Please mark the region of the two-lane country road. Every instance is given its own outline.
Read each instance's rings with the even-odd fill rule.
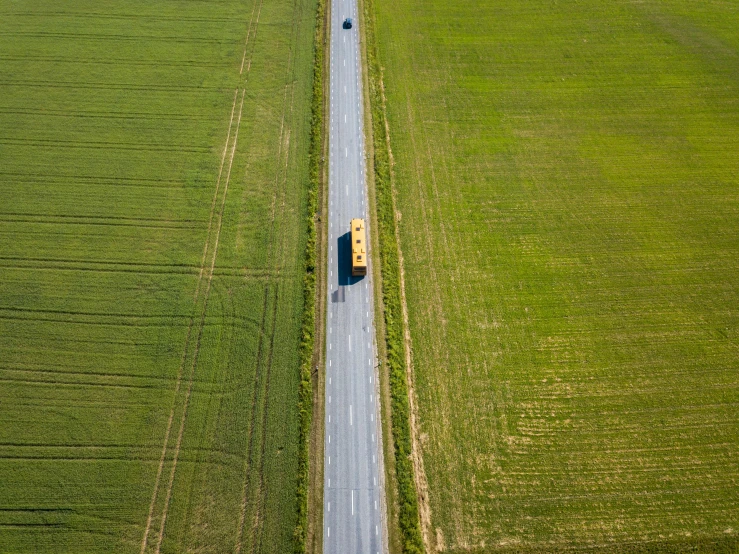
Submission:
[[[328,291],[326,358],[323,550],[325,554],[378,554],[387,552],[383,472],[375,355],[371,270],[365,277],[351,277],[350,222],[352,218],[364,218],[368,225],[365,174],[360,58],[356,0],[332,0],[331,12],[330,68],[329,200]],[[355,23],[352,29],[343,29],[342,22],[351,17]]]

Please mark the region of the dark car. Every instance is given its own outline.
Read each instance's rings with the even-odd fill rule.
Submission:
[[[352,27],[352,19],[350,18],[346,18],[343,23],[343,28],[346,29],[351,29]]]

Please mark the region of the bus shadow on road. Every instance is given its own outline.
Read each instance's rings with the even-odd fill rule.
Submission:
[[[352,276],[351,271],[352,260],[351,253],[351,233],[347,232],[337,238],[337,257],[336,259],[338,275],[338,289],[332,291],[331,296],[332,302],[345,302],[345,292],[344,287],[353,285],[363,280],[365,276]]]

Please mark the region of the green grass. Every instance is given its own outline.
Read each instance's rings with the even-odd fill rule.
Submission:
[[[171,2],[61,2],[22,3],[0,0],[0,469],[0,552],[139,552],[152,505],[147,552],[232,551],[284,553],[292,549],[298,506],[300,351],[308,206],[310,110],[316,1],[225,1],[207,4]]]
[[[736,378],[739,361],[739,92],[739,13],[734,3],[649,2],[516,2],[479,4],[443,0],[375,0],[376,29],[385,86],[413,354],[414,383],[419,402],[419,435],[430,494],[431,521],[428,527],[431,551],[559,551],[567,549],[622,551],[735,551],[739,542],[739,384]]]

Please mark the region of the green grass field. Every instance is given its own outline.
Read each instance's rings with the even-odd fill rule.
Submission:
[[[207,2],[0,1],[0,552],[289,552],[295,523],[298,434],[299,333],[301,324],[310,105],[315,0],[256,0]]]
[[[429,489],[431,517],[425,524],[431,550],[461,552],[599,550],[627,552],[735,551],[739,546],[739,36],[739,5],[735,2],[644,1],[640,2],[464,2],[457,0],[374,0],[380,59],[384,73],[413,354],[414,384],[419,403],[419,437]]]

